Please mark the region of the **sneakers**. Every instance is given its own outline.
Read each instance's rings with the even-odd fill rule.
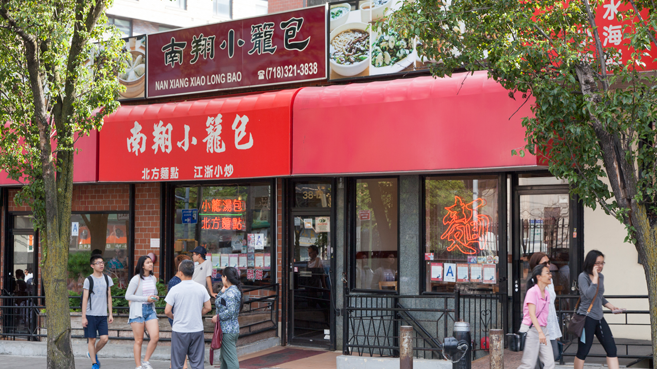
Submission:
[[[154,368],[150,365],[149,361],[142,361],[141,369],[152,369]]]
[[[92,367],[92,369],[100,369],[101,365],[101,364],[98,358],[97,353],[95,356],[97,367],[98,368]],[[86,356],[89,360],[90,358],[90,353],[88,352],[87,351]]]
[[[92,369],[100,369],[100,367],[97,363],[93,363],[95,364],[92,364]]]

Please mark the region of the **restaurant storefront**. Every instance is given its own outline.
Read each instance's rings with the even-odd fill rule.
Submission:
[[[391,315],[375,320],[359,312],[370,308],[401,309],[403,319],[423,325],[439,341],[452,332],[450,319],[460,318],[470,322],[479,356],[487,352],[486,334],[492,327],[511,332],[519,326],[529,259],[536,251],[550,255],[557,294],[573,294],[584,251],[584,210],[566,183],[549,176],[544,157],[511,155],[512,150],[524,147],[526,137],[521,118],[531,115],[530,104],[509,97],[509,92],[480,72],[436,79],[425,75],[327,86],[326,13],[313,7],[300,14],[321,25],[301,33],[303,23],[289,14],[276,16],[275,22],[288,32],[277,34],[272,41],[280,47],[277,55],[263,43],[257,48],[222,46],[234,70],[241,65],[231,52],[252,69],[250,79],[207,74],[205,88],[197,82],[185,85],[188,75],[214,69],[214,55],[196,55],[194,63],[163,50],[193,40],[216,30],[209,26],[148,36],[149,60],[148,97],[167,98],[174,102],[130,102],[106,118],[102,132],[93,134],[91,149],[75,169],[90,176],[75,181],[70,258],[79,269],[71,270],[70,293],[79,293],[84,263],[93,250],[99,249],[119,286],[125,285],[138,258],[151,252],[157,257],[155,275],[167,282],[176,272],[175,258],[203,245],[212,261],[214,293],[220,288],[222,268],[237,267],[248,295],[242,334],[250,342],[278,337],[278,342],[357,352],[369,336],[395,337],[397,318]],[[3,288],[7,290],[13,271],[39,265],[38,235],[29,229],[29,209],[12,203],[17,189],[3,187]],[[306,65],[303,77],[289,80],[265,63],[293,61]],[[281,83],[303,83],[303,87],[264,92],[255,88],[271,77]],[[241,35],[225,23],[217,27],[238,46]],[[300,60],[283,53],[300,52],[306,37],[314,42]],[[219,89],[229,90],[250,87],[249,94],[216,96]],[[213,97],[187,98],[188,94],[214,91]],[[222,87],[206,85],[208,80],[225,78]],[[240,21],[242,33],[251,29],[250,23]]]

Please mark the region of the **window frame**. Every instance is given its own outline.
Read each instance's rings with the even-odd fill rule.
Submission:
[[[348,241],[349,249],[347,253],[349,264],[346,268],[349,271],[348,276],[349,291],[359,293],[398,295],[400,294],[400,285],[398,280],[398,286],[397,290],[379,290],[356,288],[356,232],[357,212],[356,193],[358,180],[367,179],[396,179],[397,183],[397,253],[397,270],[398,276],[401,276],[400,263],[400,224],[400,216],[399,211],[400,207],[401,183],[401,176],[397,175],[395,176],[378,176],[356,177],[351,177],[347,179],[347,198],[348,204],[347,208],[349,213],[348,222]]]
[[[134,24],[132,19],[128,19],[111,15],[107,15],[108,20],[108,24],[114,25],[117,29],[121,30],[117,25],[116,27],[115,20],[118,19],[124,21],[128,21],[130,24],[130,30],[129,35],[123,35],[123,38],[128,37],[133,37],[134,35]]]
[[[507,173],[493,172],[482,172],[478,173],[460,173],[438,174],[425,174],[420,177],[421,196],[420,203],[420,225],[421,241],[418,253],[419,265],[420,295],[451,295],[454,293],[446,292],[439,292],[427,291],[426,275],[427,271],[427,264],[424,255],[426,251],[427,234],[426,211],[426,183],[429,178],[443,178],[448,181],[451,178],[458,177],[472,179],[480,179],[481,177],[492,176],[497,177],[498,225],[497,235],[498,239],[499,273],[499,277],[497,283],[500,291],[494,294],[507,294],[508,274],[507,266],[508,254],[509,240],[507,232],[507,220],[509,201],[507,194]]]
[[[272,235],[272,249],[270,257],[270,278],[268,290],[274,290],[275,286],[278,282],[277,268],[276,264],[279,244],[277,230],[277,191],[276,178],[252,178],[227,181],[184,181],[168,183],[165,189],[166,197],[166,204],[165,208],[166,214],[165,241],[163,244],[165,249],[161,254],[166,257],[164,271],[160,270],[160,274],[166,278],[166,282],[172,278],[174,269],[173,265],[175,257],[174,253],[175,233],[175,192],[177,188],[194,187],[241,186],[260,184],[270,186],[271,195],[269,204],[273,221],[270,224],[269,231]],[[244,287],[248,288],[250,286],[246,285]]]
[[[225,18],[227,16],[231,21],[233,18],[233,0],[228,0],[229,14],[225,15],[226,14],[219,13],[217,12],[218,6],[218,1],[220,0],[213,0],[213,17]]]

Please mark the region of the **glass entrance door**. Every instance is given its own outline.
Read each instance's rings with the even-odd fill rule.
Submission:
[[[291,252],[293,263],[290,283],[292,306],[292,328],[291,332],[293,340],[301,340],[312,345],[329,346],[331,341],[330,307],[332,302],[331,283],[331,258],[330,215],[323,216],[298,214],[294,216],[293,239],[293,246]]]
[[[574,277],[578,269],[576,264],[578,259],[576,243],[577,239],[576,220],[577,206],[566,191],[543,191],[522,190],[517,193],[516,217],[514,233],[514,260],[515,264],[514,273],[514,308],[515,314],[514,325],[516,329],[522,317],[522,303],[525,297],[527,280],[531,277],[531,262],[534,257],[538,263],[544,253],[550,260],[549,266],[552,273],[552,282],[557,295],[567,295],[571,293]]]
[[[331,183],[313,182],[295,182],[293,201],[290,219],[290,229],[288,254],[289,268],[288,280],[289,314],[288,336],[290,343],[330,348],[333,341],[332,309],[334,296],[333,291],[332,248],[331,225],[332,221],[331,212]]]

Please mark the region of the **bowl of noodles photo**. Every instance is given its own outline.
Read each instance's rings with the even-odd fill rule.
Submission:
[[[331,70],[340,75],[347,77],[354,76],[364,71],[369,65],[370,44],[368,26],[366,23],[355,22],[342,25],[333,30],[330,35],[330,58]]]

